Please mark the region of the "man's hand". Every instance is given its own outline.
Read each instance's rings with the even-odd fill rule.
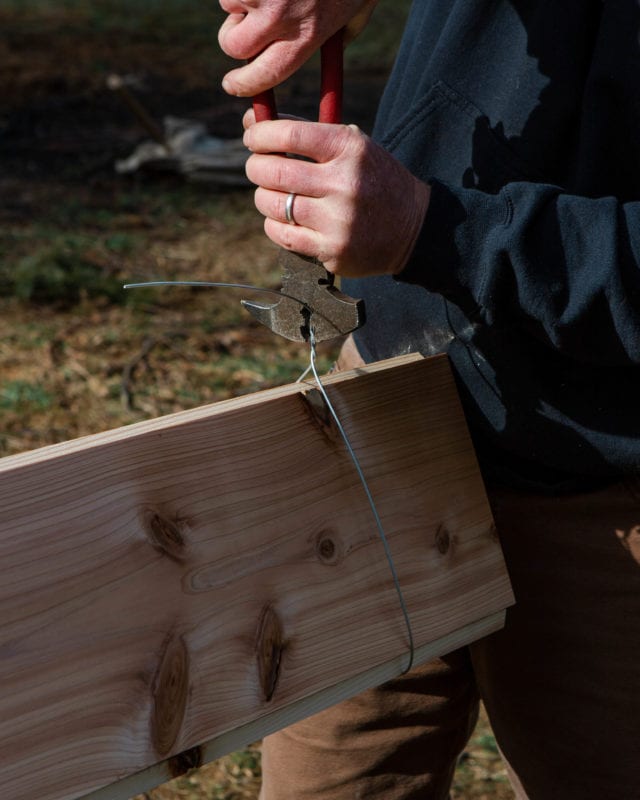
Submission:
[[[329,272],[354,277],[400,272],[408,261],[427,212],[430,187],[417,179],[402,165],[355,126],[332,125],[286,119],[256,123],[250,110],[245,116],[245,144],[253,153],[245,166],[249,179],[258,186],[255,195],[256,208],[265,216],[265,232],[272,241],[284,248],[318,258]],[[294,225],[286,222],[285,203],[290,191],[296,194],[293,204]],[[307,161],[276,155],[285,152],[313,159]]]
[[[346,40],[352,39],[364,27],[378,0],[220,0],[221,7],[229,15],[221,27],[218,36],[221,48],[228,55],[239,60],[251,60],[249,64],[228,73],[223,80],[223,87],[229,94],[248,97],[253,96],[282,82],[296,71],[332,34],[346,26],[347,30]]]

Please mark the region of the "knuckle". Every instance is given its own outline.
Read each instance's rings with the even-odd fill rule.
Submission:
[[[275,207],[275,218],[281,220],[286,220],[286,212],[285,208],[286,200],[286,196],[281,193],[280,192],[277,196]]]
[[[276,32],[283,29],[283,9],[279,8],[277,4],[271,3],[261,8],[261,17],[263,21],[263,26],[270,31]],[[257,7],[259,4],[259,0],[247,0],[247,3]]]
[[[287,152],[294,153],[299,153],[302,144],[303,136],[303,123],[290,123],[287,125],[284,142]]]
[[[246,97],[250,96],[256,92],[255,85],[253,78],[253,70],[250,70],[250,65],[242,68],[233,75],[233,82],[234,94],[239,97]],[[237,60],[245,60],[251,57],[251,51],[248,49],[237,49],[233,52],[227,50],[226,53]]]
[[[270,55],[267,51],[262,56],[258,56],[251,64],[257,66],[259,71],[259,78],[262,85],[267,88],[275,86],[282,81],[282,77],[281,68],[279,63],[273,63],[271,59]]]
[[[272,168],[272,179],[275,188],[285,188],[291,185],[292,175],[292,169],[288,159],[282,157],[278,157],[272,160],[274,161]]]
[[[255,184],[259,184],[260,182],[258,179],[258,171],[257,158],[255,155],[251,155],[247,160],[245,164],[245,173],[250,181]]]
[[[290,226],[283,226],[281,234],[281,244],[285,249],[290,250],[295,250],[294,237],[294,229]]]
[[[349,137],[349,148],[357,162],[361,164],[367,159],[369,147],[369,142],[368,138],[359,132],[357,133],[350,132]]]
[[[223,52],[230,57],[234,59],[244,59],[249,58],[250,50],[246,39],[237,25],[230,24],[226,24],[218,31],[218,41]]]

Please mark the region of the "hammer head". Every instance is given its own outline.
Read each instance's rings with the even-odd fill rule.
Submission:
[[[282,269],[282,289],[283,297],[273,304],[265,305],[242,301],[243,306],[260,322],[276,333],[294,341],[308,341],[313,327],[316,342],[345,335],[363,325],[365,321],[364,302],[341,293],[334,285],[334,276],[326,270],[318,260],[285,250],[280,250],[280,265]]]

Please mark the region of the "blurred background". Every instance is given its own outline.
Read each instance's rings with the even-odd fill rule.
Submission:
[[[218,48],[216,35],[223,16],[216,3],[179,0],[2,0],[0,7],[0,457],[295,380],[309,363],[307,349],[280,338],[260,326],[240,307],[238,291],[170,288],[123,291],[124,281],[173,279],[245,282],[276,288],[280,286],[275,247],[267,240],[244,178],[241,119],[248,102],[225,96],[219,82],[231,63]],[[366,32],[347,50],[344,119],[371,131],[377,102],[392,62],[409,4],[408,0],[382,0]],[[227,800],[257,797],[260,777],[260,748],[259,743],[147,793],[149,800]],[[512,798],[490,728],[483,716],[456,773],[454,798]],[[279,110],[311,118],[317,114],[318,64],[315,59],[277,90]],[[320,367],[328,369],[336,354],[336,342],[321,346]]]

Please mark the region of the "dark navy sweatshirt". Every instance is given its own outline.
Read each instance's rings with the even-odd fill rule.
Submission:
[[[375,360],[410,351],[448,352],[486,479],[548,491],[580,489],[640,471],[640,6],[636,0],[415,0],[377,119],[373,136],[416,175],[433,186],[429,210],[412,258],[400,276],[343,281],[344,290],[365,300],[369,322],[355,337],[365,360]]]

